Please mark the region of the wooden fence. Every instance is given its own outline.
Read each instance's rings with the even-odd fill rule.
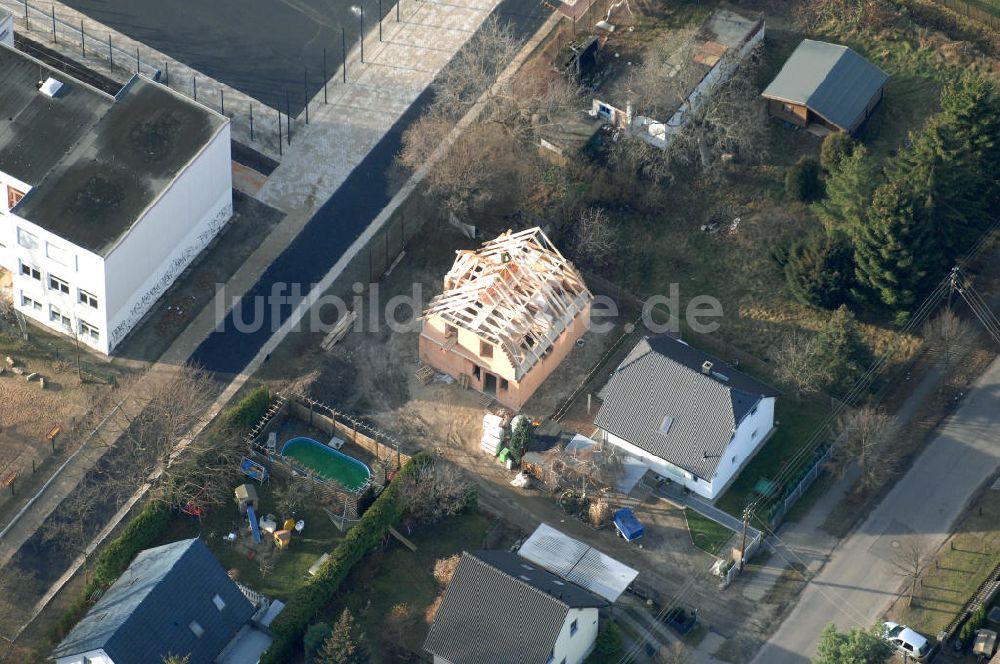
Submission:
[[[937,3],[967,18],[981,23],[992,30],[1000,32],[1000,9],[997,13],[993,13],[966,0],[933,0]]]

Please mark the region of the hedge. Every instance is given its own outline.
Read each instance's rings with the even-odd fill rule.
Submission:
[[[151,545],[165,530],[171,518],[171,513],[168,507],[159,501],[150,501],[139,514],[127,524],[118,537],[113,540],[101,551],[94,564],[93,576],[81,595],[63,614],[51,628],[51,637],[57,642],[62,640],[89,609],[91,596],[97,591],[111,585],[127,568],[137,554]]]
[[[93,576],[81,595],[60,617],[49,632],[55,642],[61,641],[85,614],[90,606],[90,598],[98,591],[111,585],[127,568],[138,553],[147,548],[166,530],[171,518],[171,511],[167,505],[155,500],[147,503],[143,510],[125,526],[120,535],[105,546],[94,563]],[[266,412],[271,400],[267,386],[262,386],[255,389],[222,415],[223,428],[249,428],[258,422]]]
[[[270,395],[267,386],[259,386],[253,390],[245,397],[223,415],[222,421],[224,428],[235,428],[248,429],[258,423],[265,414],[270,404]]]
[[[360,561],[386,537],[389,527],[398,524],[407,508],[398,495],[400,480],[415,469],[431,460],[427,453],[418,453],[403,467],[398,475],[382,492],[371,506],[332,551],[328,559],[313,578],[295,592],[284,609],[269,627],[274,640],[260,660],[260,664],[280,664],[289,660],[305,631],[319,613],[333,598],[340,586],[354,567]]]

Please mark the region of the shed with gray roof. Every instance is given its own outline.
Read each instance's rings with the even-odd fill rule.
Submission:
[[[853,133],[865,122],[884,95],[884,88],[889,75],[847,46],[804,39],[788,59],[778,74],[762,94],[767,100],[771,115],[803,127],[816,123],[831,129]]]

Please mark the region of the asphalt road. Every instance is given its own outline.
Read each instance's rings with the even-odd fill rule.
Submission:
[[[770,640],[758,653],[752,664],[806,664],[814,652],[821,630],[832,621],[842,629],[854,626],[870,627],[885,612],[900,589],[901,580],[892,564],[894,552],[914,542],[936,548],[944,542],[969,499],[1000,466],[1000,364],[999,358],[982,375],[959,408],[946,422],[907,472],[857,530],[834,551],[829,561],[804,589],[797,604]]]
[[[245,323],[254,322],[254,301],[268,302],[274,284],[301,284],[303,295],[325,275],[392,198],[387,172],[400,148],[403,133],[433,99],[429,87],[402,116],[327,202],[319,210],[290,245],[265,271],[257,283],[248,290],[242,299],[248,306],[234,308],[221,329],[216,330],[195,350],[190,359],[206,369],[224,374],[237,374],[255,357],[259,350],[294,309],[294,303],[287,303],[275,310],[269,305],[260,307],[261,320],[255,331],[246,331],[248,326],[235,324],[234,315],[240,315]],[[510,22],[515,33],[524,38],[532,35],[550,14],[534,0],[504,0],[495,12],[502,20]]]

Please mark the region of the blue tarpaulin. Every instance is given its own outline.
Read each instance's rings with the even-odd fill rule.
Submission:
[[[622,508],[614,513],[613,521],[618,531],[625,540],[629,541],[634,541],[642,537],[644,533],[644,528],[630,508]]]

